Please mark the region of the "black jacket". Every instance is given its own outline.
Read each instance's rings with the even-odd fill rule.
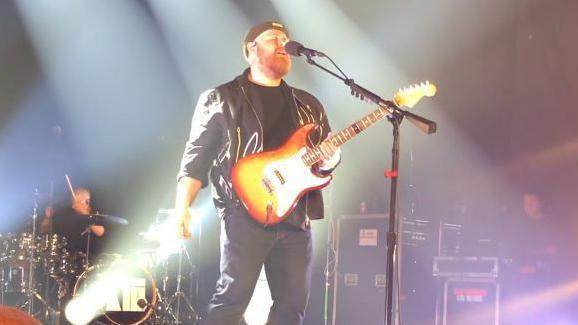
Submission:
[[[201,94],[193,115],[190,136],[186,145],[177,179],[186,176],[192,177],[202,182],[204,188],[208,183],[210,178],[214,203],[221,218],[234,215],[247,215],[246,211],[234,193],[231,183],[230,173],[237,160],[247,155],[263,151],[263,132],[262,125],[264,108],[251,92],[250,82],[247,77],[249,69],[233,80]],[[311,145],[316,145],[326,138],[330,130],[327,118],[320,102],[312,95],[304,91],[291,87],[283,81],[281,85],[286,98],[290,98],[294,128],[311,123],[318,124],[318,128],[310,134],[309,141]],[[293,214],[285,221],[301,227],[308,225],[308,219],[323,219],[323,204],[321,191],[315,190],[306,194],[300,201]]]

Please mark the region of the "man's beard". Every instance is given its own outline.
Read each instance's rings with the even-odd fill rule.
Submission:
[[[271,57],[264,58],[260,61],[263,71],[271,77],[276,78],[281,78],[289,72],[291,68],[291,62],[289,58],[282,56],[275,55]]]

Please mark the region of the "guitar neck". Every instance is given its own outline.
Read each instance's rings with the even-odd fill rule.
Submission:
[[[330,141],[334,146],[339,147],[378,121],[389,115],[389,109],[381,107],[374,111],[349,126],[341,131],[333,135],[325,141]],[[421,98],[425,96],[429,97],[434,96],[437,90],[436,86],[427,81],[419,84],[412,85],[400,90],[395,94],[394,99],[395,104],[399,107],[412,107],[419,102]],[[322,156],[319,146],[311,148],[307,148],[306,152],[301,158],[306,165],[311,166],[320,161]]]
[[[334,146],[339,147],[378,121],[389,115],[388,110],[380,107],[337,133],[328,138],[326,141],[330,141]],[[321,153],[318,145],[312,148],[308,148],[306,152],[302,157],[303,160],[309,167],[321,160]]]

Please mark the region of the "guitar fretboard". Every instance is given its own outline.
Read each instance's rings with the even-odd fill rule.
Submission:
[[[330,141],[334,146],[338,147],[342,145],[378,121],[389,115],[389,112],[385,109],[380,107],[374,111],[337,133],[325,140]],[[321,152],[318,145],[312,148],[308,148],[306,152],[302,157],[303,162],[310,167],[321,160]]]

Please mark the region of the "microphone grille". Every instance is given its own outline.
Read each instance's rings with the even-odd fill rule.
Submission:
[[[290,55],[295,56],[301,56],[301,51],[299,50],[303,48],[303,45],[298,42],[294,41],[290,41],[286,43],[284,47],[285,51]]]

